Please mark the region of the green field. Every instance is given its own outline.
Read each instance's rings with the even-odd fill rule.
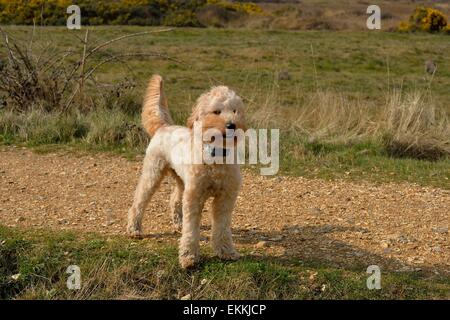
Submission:
[[[450,77],[450,63],[446,54],[450,46],[449,36],[445,35],[386,33],[388,32],[268,31],[205,29],[176,29],[171,32],[132,38],[107,46],[99,59],[112,54],[158,52],[185,63],[143,57],[126,59],[132,71],[119,63],[106,64],[97,75],[98,81],[113,82],[121,81],[125,77],[135,78],[138,86],[135,94],[139,95],[152,73],[161,73],[167,81],[166,89],[173,108],[188,113],[196,97],[211,85],[221,83],[234,87],[245,97],[252,98],[256,93],[260,94],[275,87],[280,104],[272,107],[293,108],[299,107],[299,98],[318,89],[335,91],[354,99],[358,98],[370,101],[383,101],[388,89],[428,90],[430,79],[425,79],[424,62],[431,58],[437,63],[439,70],[432,82],[432,92],[438,102],[448,108]],[[37,38],[43,40],[42,46],[50,41],[59,48],[81,48],[79,38],[84,38],[84,31],[70,31],[64,28],[49,28],[37,29]],[[89,43],[93,44],[120,36],[153,29],[138,27],[91,27]],[[28,27],[9,27],[5,28],[20,39],[28,40],[32,29]],[[293,80],[287,81],[277,81],[277,71],[288,70]]]
[[[142,152],[148,140],[139,127],[139,115],[141,99],[146,82],[153,73],[160,73],[165,79],[170,108],[177,123],[184,123],[197,97],[212,85],[225,84],[235,88],[244,98],[248,107],[247,115],[251,126],[281,129],[281,173],[312,177],[378,181],[406,181],[449,188],[450,164],[448,159],[449,139],[450,61],[446,56],[450,45],[449,36],[441,34],[407,34],[380,32],[268,31],[205,29],[175,29],[168,32],[131,37],[109,44],[93,55],[86,67],[86,71],[105,60],[112,60],[101,65],[86,83],[88,99],[104,94],[101,101],[82,115],[77,111],[83,103],[74,100],[71,113],[49,112],[41,114],[39,106],[31,107],[26,114],[7,111],[9,107],[3,108],[0,124],[0,140],[4,144],[24,144],[44,150],[58,146],[97,150],[112,150],[131,155]],[[407,143],[423,135],[429,139],[420,144],[431,148],[436,141],[447,151],[436,161],[421,160],[410,150],[395,152],[385,146],[387,104],[409,104],[408,95],[422,96],[416,114],[432,114],[419,129],[424,131],[404,133]],[[69,63],[75,61],[82,54],[85,31],[70,31],[64,28],[36,28],[33,39],[34,56],[39,57],[70,49],[75,53],[65,59]],[[95,47],[99,43],[125,35],[157,29],[137,27],[91,27],[87,49]],[[31,27],[4,27],[11,39],[24,46],[28,46],[33,32]],[[424,62],[433,59],[439,68],[433,77],[424,72]],[[128,56],[115,60],[110,58],[116,55],[162,53],[163,58],[144,56]],[[280,71],[288,74],[287,80],[279,77]],[[128,83],[132,88],[119,88],[121,83]],[[104,89],[99,89],[98,84],[110,84]],[[2,58],[6,59],[5,47]]]

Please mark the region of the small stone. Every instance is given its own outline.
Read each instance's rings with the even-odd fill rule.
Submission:
[[[162,270],[158,270],[156,274],[157,278],[161,278],[166,275],[166,271]]]
[[[435,247],[431,248],[431,251],[434,252],[438,253],[442,252],[442,248],[439,246],[433,246]]]
[[[406,236],[402,235],[397,238],[397,242],[404,244],[411,243],[415,241],[415,240]]]
[[[26,220],[25,218],[21,216],[22,217],[18,217],[16,220],[16,222],[22,222]]]
[[[268,247],[269,245],[267,241],[261,241],[256,244],[256,248],[261,248]]]
[[[269,239],[270,241],[277,242],[283,240],[283,236],[281,235],[279,236],[277,236]]]
[[[409,272],[415,270],[411,267],[406,265],[404,266],[403,266],[399,269],[396,271],[401,272]]]
[[[16,281],[20,278],[21,274],[19,273],[17,274],[15,274],[11,276],[12,279]]]
[[[309,273],[309,279],[310,281],[314,281],[316,277],[318,274],[318,272],[309,271],[308,269]]]
[[[384,250],[385,249],[389,248],[390,245],[389,244],[387,241],[383,241],[381,242],[381,246]]]
[[[191,294],[188,294],[182,297],[181,298],[180,300],[190,300],[191,298]]]
[[[442,234],[447,234],[449,229],[447,228],[449,227],[433,227],[432,230],[437,233]]]

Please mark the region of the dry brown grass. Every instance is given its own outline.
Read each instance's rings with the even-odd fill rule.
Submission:
[[[368,142],[374,142],[383,146],[389,155],[396,157],[407,157],[419,159],[435,160],[450,155],[450,124],[448,114],[441,108],[437,107],[430,95],[423,92],[415,91],[409,93],[403,92],[395,92],[386,93],[386,102],[380,104],[360,99],[352,99],[333,91],[318,90],[309,94],[299,94],[297,107],[293,109],[280,108],[281,103],[274,83],[273,89],[266,92],[262,99],[257,96],[249,98],[250,122],[253,126],[263,128],[279,128],[292,138],[309,143],[321,143],[347,145]]]
[[[441,110],[436,108],[432,100],[417,92],[404,96],[397,92],[390,96],[385,109],[385,116],[386,116],[383,140],[385,147],[390,154],[396,156],[403,156],[421,159],[428,159],[435,160],[439,158],[450,154],[450,124],[448,116]]]

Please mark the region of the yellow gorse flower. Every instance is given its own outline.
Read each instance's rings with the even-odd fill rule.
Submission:
[[[400,31],[411,31],[420,30],[428,32],[436,32],[444,30],[447,25],[447,20],[444,14],[440,11],[436,9],[423,7],[417,7],[414,12],[411,16],[408,22],[401,22],[398,29]]]

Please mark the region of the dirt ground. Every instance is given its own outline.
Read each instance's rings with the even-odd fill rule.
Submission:
[[[450,215],[450,191],[408,184],[384,184],[354,183],[339,181],[312,180],[299,177],[263,177],[249,171],[243,171],[244,182],[233,217],[233,233],[238,248],[253,255],[270,255],[276,258],[291,258],[303,261],[316,261],[344,268],[351,268],[374,264],[386,269],[401,271],[427,271],[438,275],[450,273],[450,244],[449,237]],[[141,168],[141,161],[130,161],[120,157],[106,154],[79,155],[71,153],[59,152],[42,155],[23,148],[3,147],[0,151],[0,224],[8,226],[101,233],[111,235],[125,235],[126,215]],[[149,205],[144,220],[145,231],[149,238],[155,238],[160,242],[172,243],[180,236],[173,230],[168,212],[168,205],[170,180],[166,180]],[[202,233],[202,246],[209,242],[208,204],[205,209]]]

